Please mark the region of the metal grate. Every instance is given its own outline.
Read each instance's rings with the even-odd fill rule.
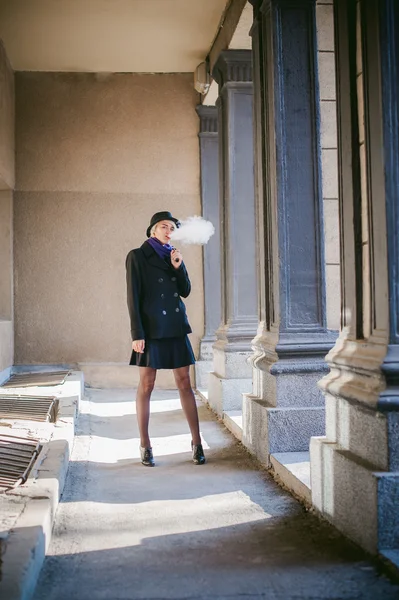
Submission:
[[[69,375],[70,371],[56,371],[51,372],[23,373],[11,374],[11,377],[0,387],[7,388],[27,387],[34,386],[51,386],[60,385],[64,383],[67,376]]]
[[[41,449],[40,441],[33,439],[28,439],[16,436],[0,434],[0,488],[11,488],[25,482],[34,463],[38,456]]]
[[[59,402],[58,398],[52,397],[22,396],[7,395],[0,395],[0,418],[13,419],[23,419],[37,421],[44,421],[55,422],[57,418]]]

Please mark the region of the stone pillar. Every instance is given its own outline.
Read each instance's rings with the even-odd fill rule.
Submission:
[[[312,500],[316,508],[339,529],[369,551],[388,554],[399,550],[399,362],[399,167],[398,160],[399,138],[399,4],[390,0],[336,0],[334,4],[336,31],[336,57],[341,244],[342,330],[339,339],[327,358],[331,371],[320,383],[326,397],[326,437],[311,439]]]
[[[324,398],[316,383],[327,370],[324,358],[336,339],[336,332],[327,331],[326,319],[323,219],[323,201],[321,189],[316,27],[315,22],[315,0],[265,0],[259,3],[254,1],[253,50],[255,70],[254,83],[256,159],[256,196],[259,249],[260,310],[258,333],[253,343],[253,394],[244,396],[243,415],[243,443],[268,465],[270,453],[308,451],[310,436],[324,433]]]
[[[221,283],[220,228],[219,178],[217,110],[216,106],[207,106],[201,105],[196,108],[200,121],[200,130],[199,134],[200,148],[200,161],[202,212],[204,218],[212,222],[215,228],[215,233],[203,250],[204,272],[205,329],[205,333],[200,345],[200,355],[196,365],[196,385],[197,389],[207,390],[209,383],[209,373],[212,369],[213,357],[212,345],[216,340],[216,331],[221,322]]]
[[[219,415],[228,410],[238,410],[242,408],[242,393],[251,391],[252,385],[251,368],[247,360],[251,353],[251,341],[255,334],[257,323],[257,293],[255,249],[256,245],[255,230],[253,140],[253,104],[251,50],[228,50],[222,52],[214,67],[213,76],[219,86],[219,97],[217,102],[219,121],[219,167],[220,171],[221,231],[222,318],[214,348],[213,372],[210,377],[209,403]]]

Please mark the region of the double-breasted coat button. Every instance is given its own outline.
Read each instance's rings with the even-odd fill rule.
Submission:
[[[178,308],[176,308],[175,311],[178,312],[181,310]]]
[[[178,297],[178,293],[176,291],[174,294],[174,297]]]
[[[162,298],[166,297],[165,296],[162,292],[161,297]]]
[[[176,281],[176,277],[172,277],[171,280],[172,281]]]
[[[162,312],[163,315],[166,315],[167,313],[164,309]]]
[[[159,278],[158,280],[160,284],[161,283],[163,282],[163,278]]]

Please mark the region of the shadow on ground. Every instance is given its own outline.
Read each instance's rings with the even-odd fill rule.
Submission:
[[[133,403],[123,402],[123,393],[91,392],[90,405],[83,408],[66,486],[59,509],[51,547],[36,591],[35,600],[142,600],[146,599],[203,600],[207,599],[334,600],[398,600],[399,587],[380,574],[370,558],[331,527],[306,511],[259,466],[202,404],[200,408],[201,427],[209,463],[200,467],[192,465],[188,451],[190,439],[182,412],[175,407],[176,393],[161,397],[151,420],[154,447],[158,447],[157,468],[143,468],[138,457],[138,442]]]

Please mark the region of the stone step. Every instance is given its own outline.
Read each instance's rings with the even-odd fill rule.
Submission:
[[[270,459],[272,468],[276,476],[287,488],[307,505],[311,505],[311,490],[310,467],[310,457],[309,452],[288,452],[286,453],[277,453],[271,454]]]
[[[234,435],[238,440],[242,441],[242,436],[243,422],[242,411],[238,410],[234,410],[230,411],[223,412],[223,420],[225,425]]]

